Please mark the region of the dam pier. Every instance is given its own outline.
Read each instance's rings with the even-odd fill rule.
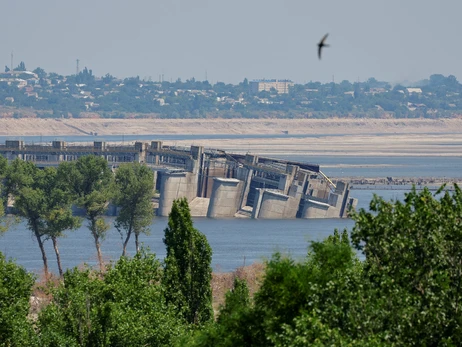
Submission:
[[[154,172],[155,188],[158,193],[154,203],[158,216],[168,216],[174,199],[186,197],[190,205],[192,215],[213,218],[230,218],[234,217],[272,219],[301,218],[346,218],[350,206],[355,207],[358,199],[350,197],[350,183],[339,180],[333,181],[323,174],[319,165],[315,164],[264,157],[253,154],[228,153],[222,150],[205,148],[201,146],[180,147],[163,145],[162,141],[136,142],[132,145],[116,145],[97,140],[89,145],[72,145],[62,141],[54,141],[50,144],[27,144],[20,140],[6,140],[4,144],[0,144],[0,154],[9,160],[20,159],[34,162],[39,167],[58,166],[60,162],[77,160],[80,156],[93,155],[105,158],[114,172],[121,163],[136,162],[145,164]]]

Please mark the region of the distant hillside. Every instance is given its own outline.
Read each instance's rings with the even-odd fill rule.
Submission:
[[[91,70],[85,69],[76,75],[66,76],[46,72],[40,68],[30,71],[25,70],[25,65],[22,61],[17,69],[0,74],[0,117],[9,118],[37,117],[42,118],[154,118],[179,119],[224,118],[228,119],[245,118],[271,118],[292,119],[315,118],[323,119],[335,117],[346,118],[453,118],[462,114],[462,86],[454,76],[432,75],[427,79],[407,86],[391,84],[371,78],[364,82],[352,82],[328,83],[312,82],[302,85],[286,80],[268,80],[244,81],[236,85],[219,82],[212,85],[207,81],[197,81],[193,78],[185,81],[157,82],[143,80],[138,77],[127,78],[122,80],[108,74],[101,77],[94,76]]]

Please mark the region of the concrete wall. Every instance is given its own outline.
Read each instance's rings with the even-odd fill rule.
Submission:
[[[240,168],[237,170],[238,176],[237,178],[244,182],[243,185],[243,192],[241,196],[240,203],[240,208],[242,208],[246,206],[251,183],[252,182],[252,178],[253,170],[245,168]]]
[[[304,204],[301,215],[301,218],[327,218],[329,208],[331,208],[331,206],[327,203],[314,200],[310,199],[305,199]]]
[[[174,200],[179,198],[186,197],[190,203],[196,196],[197,188],[198,176],[195,174],[187,172],[161,172],[161,178],[160,191],[159,206],[157,214],[159,216],[168,216],[170,212]]]
[[[273,190],[261,189],[257,189],[252,218],[268,219],[272,219],[295,218],[297,213],[299,202],[297,199]]]
[[[207,217],[214,218],[220,218],[233,217],[240,207],[240,201],[243,189],[243,182],[239,180],[230,178],[221,178],[215,177],[213,180],[213,184],[209,207],[208,208]]]

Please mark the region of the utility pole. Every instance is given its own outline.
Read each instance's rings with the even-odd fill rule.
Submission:
[[[76,77],[79,73],[79,61],[81,60],[77,59],[76,60]]]

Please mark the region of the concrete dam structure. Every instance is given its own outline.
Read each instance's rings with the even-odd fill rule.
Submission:
[[[268,219],[303,218],[346,218],[350,207],[356,207],[357,199],[350,197],[349,183],[338,181],[332,181],[324,175],[317,164],[284,160],[249,154],[228,153],[218,149],[206,149],[201,146],[180,147],[163,145],[162,141],[140,142],[124,146],[110,144],[103,141],[96,141],[91,145],[69,145],[63,141],[55,141],[46,145],[29,145],[20,140],[7,140],[4,145],[0,145],[0,154],[9,160],[20,159],[34,162],[39,167],[56,166],[63,161],[71,161],[85,155],[95,155],[103,157],[108,161],[108,165],[114,170],[122,163],[138,161],[153,169],[156,191],[158,191],[157,216],[168,216],[175,199],[186,197],[190,204],[192,215],[214,218],[224,218],[241,217]]]

